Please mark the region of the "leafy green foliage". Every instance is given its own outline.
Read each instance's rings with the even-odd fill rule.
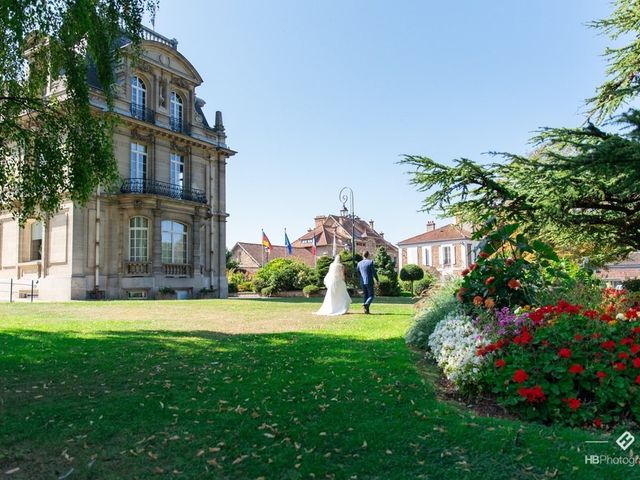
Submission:
[[[405,335],[405,339],[408,344],[426,350],[428,349],[428,339],[435,329],[438,323],[443,320],[446,316],[460,311],[460,305],[455,296],[455,292],[459,288],[460,280],[455,280],[439,285],[435,288],[417,305],[418,311],[414,319],[414,323]]]
[[[308,285],[303,288],[303,291],[304,295],[308,297],[316,294],[320,291],[320,287],[314,284],[310,285]]]
[[[345,273],[345,280],[347,284],[351,286],[356,287],[360,284],[359,275],[356,268],[354,268],[354,262],[356,264],[364,258],[356,252],[354,256],[352,257],[351,253],[347,251],[341,251],[340,254],[341,263],[344,265]]]
[[[631,292],[640,292],[640,279],[636,278],[632,279],[624,280],[623,284],[623,288]]]
[[[396,270],[396,264],[384,247],[379,247],[374,258],[374,265],[380,278],[380,283],[378,287],[379,291],[385,293],[379,293],[379,295],[388,296],[396,296],[400,295],[401,290],[398,279],[398,274]],[[383,287],[383,277],[386,279]]]
[[[403,266],[399,274],[399,278],[404,281],[408,281],[411,282],[411,291],[413,295],[414,290],[414,286],[413,288],[414,281],[424,279],[424,270],[417,265],[413,264],[408,264]]]
[[[122,50],[116,47],[118,40],[125,37],[132,41],[134,49],[139,43],[142,32],[141,20],[145,9],[153,13],[157,4],[156,0],[104,0],[48,1],[20,0],[3,4],[0,10],[0,27],[4,38],[0,45],[0,191],[0,210],[8,210],[21,220],[56,212],[63,200],[70,199],[82,203],[88,200],[99,184],[107,185],[116,179],[117,168],[112,149],[111,129],[115,120],[110,115],[94,113],[90,107],[87,74],[90,61],[95,65],[107,105],[112,106],[114,78],[113,68],[122,56]],[[50,82],[59,80],[64,84],[65,95],[63,100],[54,96],[43,96]]]
[[[413,287],[413,295],[417,296],[421,296],[425,295],[427,291],[431,288],[435,281],[434,277],[427,272],[425,272],[425,276],[421,279],[414,282]]]
[[[379,280],[374,286],[374,290],[376,295],[381,296],[399,296],[401,292],[399,282],[398,284],[397,278],[395,281],[383,275],[379,274]]]
[[[291,290],[301,290],[304,286],[315,282],[316,278],[312,273],[311,269],[301,262],[292,259],[284,258],[278,258],[269,262],[263,267],[257,271],[253,277],[254,291],[262,293],[265,287],[270,287],[270,294]]]
[[[323,281],[329,270],[330,265],[332,262],[334,257],[322,256],[318,258],[317,257],[315,269],[317,273],[318,277],[318,281],[317,283],[320,288],[323,284]]]

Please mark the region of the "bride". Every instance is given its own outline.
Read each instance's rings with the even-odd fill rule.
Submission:
[[[331,264],[328,272],[324,279],[324,283],[327,289],[327,291],[322,306],[315,314],[328,316],[341,315],[347,313],[351,303],[351,299],[347,291],[345,280],[344,266],[341,263],[339,255],[337,255]]]

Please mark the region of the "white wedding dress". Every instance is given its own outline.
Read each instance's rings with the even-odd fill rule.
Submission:
[[[330,267],[328,272],[324,279],[324,283],[327,289],[327,291],[321,308],[313,314],[328,316],[342,315],[348,312],[351,300],[347,290],[344,278],[344,267],[340,262],[339,256],[336,256]]]

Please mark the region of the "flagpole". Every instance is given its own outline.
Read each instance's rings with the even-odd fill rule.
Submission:
[[[265,248],[263,243],[264,235],[264,231],[262,228],[262,236],[260,242],[262,254],[261,265],[262,268],[264,265],[264,254]]]

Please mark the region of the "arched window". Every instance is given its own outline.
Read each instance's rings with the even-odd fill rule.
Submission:
[[[162,220],[161,226],[162,263],[170,264],[187,264],[187,226],[178,222],[167,220]]]
[[[172,91],[170,101],[170,122],[172,130],[180,132],[184,131],[183,130],[183,102],[180,96],[176,92]]]
[[[143,217],[133,217],[130,219],[129,232],[129,260],[133,262],[147,262],[149,257],[148,254],[148,240],[149,222],[147,218]]]
[[[143,81],[137,76],[132,76],[131,86],[132,90],[131,93],[131,111],[133,116],[140,119],[145,120],[147,90],[145,85]]]

